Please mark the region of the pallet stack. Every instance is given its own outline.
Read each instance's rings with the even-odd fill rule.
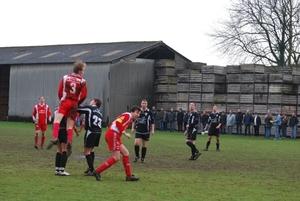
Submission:
[[[170,108],[176,108],[177,98],[177,78],[175,70],[175,62],[176,61],[172,60],[162,59],[164,60],[156,60],[155,65],[155,80],[154,92],[155,92],[154,96],[155,104],[158,110],[160,110],[160,108],[164,108],[164,110],[170,110]]]
[[[203,66],[202,69],[202,94],[201,101],[202,103],[201,108],[202,112],[204,110],[210,112],[212,109],[213,105],[217,105],[219,111],[226,111],[226,95],[227,91],[226,80],[226,68],[221,66]]]
[[[226,100],[227,104],[227,110],[225,111],[229,112],[229,110],[232,110],[235,114],[240,107],[240,101],[241,81],[241,73],[240,66],[238,65],[234,65],[232,66],[228,66],[226,67],[227,77],[227,96]]]

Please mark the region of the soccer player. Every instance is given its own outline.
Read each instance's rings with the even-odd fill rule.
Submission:
[[[94,157],[95,159],[94,149],[95,145],[98,148],[101,135],[101,125],[103,117],[102,114],[99,109],[102,103],[100,99],[94,98],[90,103],[90,105],[82,106],[79,107],[77,111],[81,114],[84,114],[85,118],[85,130],[86,130],[84,138],[84,149],[83,151],[88,165],[88,169],[85,171],[85,175],[88,176],[92,175],[93,177],[94,165]]]
[[[101,181],[101,173],[113,165],[118,161],[120,160],[120,152],[123,156],[122,159],[125,172],[126,176],[126,181],[135,181],[139,180],[139,178],[134,176],[131,172],[131,169],[129,159],[129,152],[125,146],[123,144],[120,138],[123,135],[129,139],[131,135],[125,131],[131,122],[135,120],[139,117],[141,109],[139,106],[132,106],[132,107],[129,112],[125,112],[120,115],[112,122],[107,131],[105,137],[108,147],[112,154],[113,155],[109,158],[101,165],[95,170],[94,169],[93,173],[97,181]]]
[[[134,145],[135,155],[134,162],[137,162],[139,159],[140,146],[139,146],[141,141],[142,141],[141,160],[142,163],[144,163],[147,149],[147,141],[148,143],[150,136],[150,132],[153,137],[154,133],[154,118],[153,114],[147,107],[148,103],[146,99],[143,99],[141,103],[141,110],[139,118],[132,123],[132,133],[136,132],[135,133],[135,138]]]
[[[67,161],[68,156],[67,151],[67,134],[66,127],[67,121],[65,117],[63,117],[60,123],[60,125],[58,137],[57,147],[57,151],[55,159],[55,175],[62,176],[67,176],[71,175],[69,173],[65,171],[65,168]],[[69,154],[71,154],[70,152]],[[56,111],[57,113],[57,110]]]
[[[186,127],[186,131],[184,133],[185,136],[187,136],[186,139],[186,143],[191,149],[192,156],[188,159],[191,160],[197,160],[198,158],[201,154],[201,152],[196,148],[195,143],[197,135],[198,126],[197,126],[199,122],[199,116],[197,110],[196,112],[196,107],[195,103],[191,102],[189,105],[189,108],[190,112],[188,115],[188,119]]]
[[[35,123],[35,146],[34,144],[35,149],[38,149],[38,140],[40,132],[40,131],[42,132],[41,141],[40,147],[43,148],[45,139],[46,138],[45,133],[45,132],[47,129],[47,118],[50,123],[51,119],[51,112],[50,107],[46,104],[45,103],[45,99],[42,95],[39,99],[39,104],[36,104],[33,109],[32,114],[32,118]]]
[[[210,127],[209,126],[208,137],[209,135],[208,140],[206,144],[206,148],[202,150],[207,152],[210,145],[212,137],[212,136],[216,136],[216,151],[220,151],[219,147],[220,143],[219,142],[220,128],[222,124],[221,123],[221,113],[220,115],[217,111],[217,106],[213,106],[213,109],[211,114],[209,114],[208,124],[206,125],[205,130],[206,130],[209,125]]]
[[[54,119],[52,135],[52,139],[46,149],[50,149],[53,145],[57,143],[58,137],[59,125],[63,117],[67,117],[67,127],[68,143],[72,144],[73,134],[73,128],[78,106],[84,101],[87,95],[87,86],[86,81],[82,77],[85,71],[86,65],[83,61],[79,60],[74,63],[73,69],[73,73],[63,76],[60,82],[58,90],[58,96],[60,100],[57,113],[55,115]]]

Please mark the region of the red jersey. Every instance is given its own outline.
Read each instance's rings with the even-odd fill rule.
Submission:
[[[58,90],[58,96],[60,100],[70,99],[71,100],[78,101],[78,105],[82,103],[85,99],[87,96],[87,89],[86,80],[81,77],[80,75],[73,73],[63,76],[63,77],[60,82],[60,84]]]
[[[32,116],[35,116],[36,120],[35,124],[47,124],[47,118],[51,116],[51,114],[50,107],[46,104],[36,104],[32,112]]]
[[[114,131],[118,133],[119,135],[123,134],[121,133],[126,130],[129,125],[132,121],[132,117],[131,113],[127,112],[125,112],[118,116],[118,118],[114,121],[112,122],[109,128],[109,129]]]

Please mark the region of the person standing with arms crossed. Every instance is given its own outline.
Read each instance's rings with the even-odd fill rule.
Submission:
[[[60,101],[58,106],[58,110],[54,118],[52,135],[52,139],[46,149],[51,149],[52,146],[57,143],[58,139],[59,124],[64,116],[67,118],[67,129],[68,143],[71,145],[73,137],[73,128],[78,106],[84,101],[87,95],[87,87],[86,80],[82,78],[85,71],[86,65],[83,61],[79,60],[74,63],[73,70],[73,74],[64,75],[60,82],[58,90],[58,96]]]
[[[132,133],[135,133],[135,138],[134,145],[135,155],[134,162],[138,161],[140,157],[139,153],[140,149],[140,143],[142,140],[141,160],[142,163],[144,163],[147,149],[147,141],[148,143],[150,136],[150,132],[153,137],[154,133],[154,119],[153,114],[147,107],[148,103],[146,99],[143,99],[141,103],[141,110],[139,118],[132,123]]]
[[[205,130],[210,126],[209,128],[208,135],[208,140],[206,144],[206,148],[202,150],[204,151],[208,151],[208,149],[211,143],[212,136],[216,136],[216,151],[220,151],[219,147],[220,145],[219,138],[220,134],[221,120],[221,116],[217,111],[217,106],[213,106],[213,109],[211,114],[209,114],[208,124],[206,125]]]
[[[94,175],[97,181],[101,181],[101,173],[113,165],[118,161],[120,160],[120,153],[123,155],[122,160],[126,176],[125,180],[128,181],[135,181],[139,180],[139,178],[134,176],[131,172],[131,168],[129,160],[129,152],[120,139],[122,135],[123,135],[129,139],[132,136],[128,133],[126,133],[126,130],[130,123],[135,120],[139,117],[141,111],[141,107],[134,105],[130,110],[130,112],[127,112],[123,113],[116,118],[111,124],[106,132],[105,138],[107,143],[108,147],[112,154],[113,155],[109,158],[101,165],[95,170],[93,171],[93,175]]]
[[[197,126],[199,122],[199,116],[196,110],[196,106],[195,103],[191,102],[189,106],[190,110],[186,127],[186,131],[184,133],[185,136],[187,136],[186,139],[186,143],[191,149],[192,156],[188,159],[191,160],[197,160],[198,158],[201,154],[201,152],[196,148],[195,143],[197,137],[197,133],[198,129]]]
[[[40,148],[43,149],[44,143],[46,136],[45,137],[45,132],[47,129],[47,118],[50,123],[51,119],[51,112],[50,107],[46,104],[45,103],[45,99],[42,95],[39,99],[39,104],[35,105],[32,112],[32,118],[35,124],[35,146],[34,144],[35,149],[38,149],[38,142],[40,131],[42,132]]]
[[[102,128],[101,126],[103,117],[102,114],[99,109],[102,103],[100,99],[96,98],[94,98],[90,103],[90,105],[80,106],[79,107],[77,111],[80,114],[84,114],[85,120],[85,129],[86,131],[84,137],[84,149],[83,151],[88,165],[88,169],[84,172],[86,176],[88,176],[93,175],[94,167],[94,157],[95,159],[94,148],[95,146],[98,147],[100,141]]]

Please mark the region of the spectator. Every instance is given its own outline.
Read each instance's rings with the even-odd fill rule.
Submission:
[[[291,134],[290,138],[292,139],[296,139],[297,133],[297,125],[299,122],[299,121],[295,113],[296,112],[293,112],[291,118],[290,116],[289,125],[291,128]]]
[[[276,111],[276,116],[274,122],[275,132],[275,136],[274,140],[279,140],[280,138],[279,127],[281,124],[281,114],[280,116],[279,111]]]
[[[221,125],[222,123],[221,128],[220,130],[221,134],[226,134],[226,129],[227,117],[225,111],[222,111],[221,118]]]
[[[248,135],[251,136],[250,128],[252,121],[252,116],[249,111],[250,110],[246,110],[246,112],[244,116],[243,122],[245,126],[245,134],[246,136],[248,131]]]
[[[168,116],[168,115],[167,111],[164,111],[163,118],[163,125],[162,129],[163,127],[165,131],[167,131],[168,121],[169,121]]]
[[[227,119],[226,123],[227,127],[227,132],[228,134],[232,134],[232,129],[235,123],[235,116],[236,115],[232,114],[232,110],[230,110],[228,116],[227,114]]]
[[[209,117],[207,113],[205,112],[207,111],[203,111],[201,117],[202,130],[203,134],[202,132],[203,135],[205,131],[204,129],[206,126],[208,122]]]
[[[243,112],[242,114],[240,109],[238,109],[238,111],[236,115],[236,121],[235,119],[236,125],[237,134],[241,135],[242,133],[243,116]]]
[[[266,130],[265,134],[267,139],[269,139],[271,134],[271,128],[273,124],[273,120],[272,115],[270,111],[271,110],[268,110],[266,115],[265,118],[265,130]]]
[[[177,117],[178,132],[182,132],[183,130],[182,125],[183,127],[183,120],[184,114],[181,108],[180,108],[177,114],[176,119]]]
[[[169,115],[168,113],[168,118],[170,125],[170,132],[174,132],[175,128],[176,113],[175,112],[173,108],[171,108],[170,111]]]
[[[288,119],[285,113],[284,115],[283,113],[281,125],[282,131],[282,137],[283,139],[286,138],[286,134],[288,123]]]
[[[156,130],[156,121],[158,113],[155,107],[156,106],[152,106],[152,110],[151,111],[153,115],[154,121],[154,130]]]
[[[259,128],[261,124],[261,120],[260,115],[259,117],[257,112],[254,113],[253,122],[252,121],[254,129],[254,134],[255,136],[259,136]]]
[[[164,115],[164,109],[162,108],[161,108],[159,113],[158,111],[157,120],[158,118],[160,125],[160,129],[159,127],[160,131],[163,131],[164,129],[163,117]]]

